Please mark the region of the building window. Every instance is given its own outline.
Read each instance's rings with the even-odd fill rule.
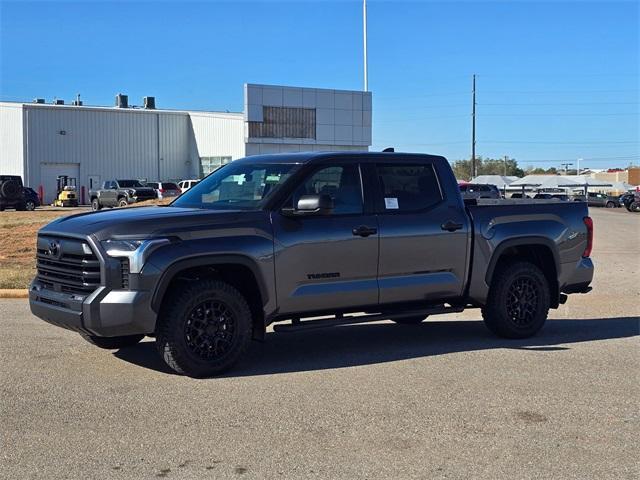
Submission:
[[[316,135],[316,110],[311,108],[281,107],[263,106],[263,122],[249,122],[249,137],[258,138],[302,138],[315,139]]]
[[[208,175],[223,165],[230,163],[232,160],[232,156],[212,156],[210,157],[200,157],[200,176],[203,177]]]

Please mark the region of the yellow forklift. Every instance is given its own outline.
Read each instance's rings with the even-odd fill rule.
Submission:
[[[51,206],[64,207],[77,207],[78,205],[77,187],[76,178],[70,177],[65,175],[57,176],[57,191],[56,198]]]

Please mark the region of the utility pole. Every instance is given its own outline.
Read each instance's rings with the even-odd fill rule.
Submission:
[[[367,11],[366,0],[363,0],[363,43],[364,65],[364,91],[367,92],[368,90],[368,69],[367,46]]]
[[[568,167],[574,164],[572,163],[561,163],[561,167],[562,166],[564,167],[565,175],[565,177],[568,173]]]
[[[476,147],[476,76],[474,73],[473,77],[472,90],[472,139],[471,170],[471,177],[473,178],[477,176],[476,159],[475,149]]]
[[[582,158],[578,158],[577,161],[577,169],[576,174],[578,177],[581,173],[580,172],[580,164],[581,160],[583,160]]]
[[[507,166],[508,156],[505,155],[504,158],[504,176],[507,176]]]

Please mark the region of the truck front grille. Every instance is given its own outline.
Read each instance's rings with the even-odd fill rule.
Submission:
[[[40,236],[38,238],[36,265],[37,269],[37,279],[48,289],[65,293],[86,295],[94,291],[100,284],[101,279],[100,268],[100,262],[91,249],[88,243],[81,240],[60,237]]]

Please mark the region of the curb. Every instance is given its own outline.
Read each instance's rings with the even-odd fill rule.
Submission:
[[[28,298],[29,293],[28,289],[0,289],[0,299],[17,298]]]

